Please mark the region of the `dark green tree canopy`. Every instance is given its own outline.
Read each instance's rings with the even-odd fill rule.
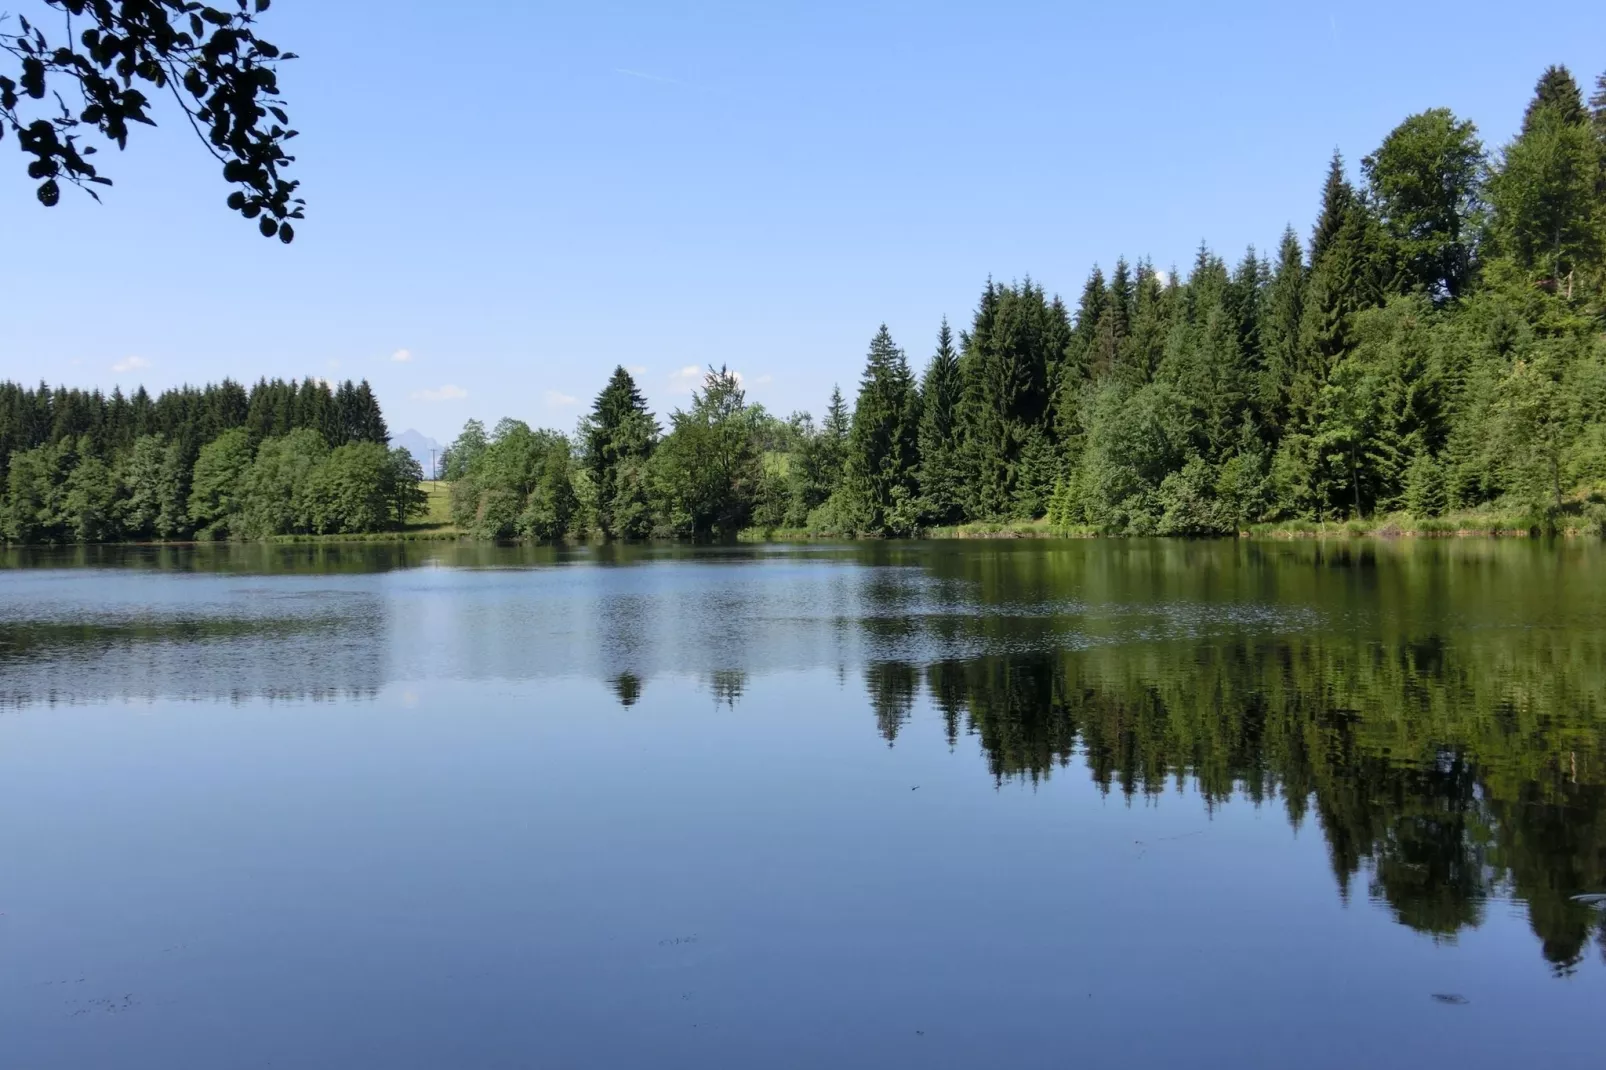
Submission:
[[[596,499],[597,522],[603,533],[611,537],[641,538],[650,531],[643,511],[633,508],[646,462],[655,447],[660,431],[631,375],[620,365],[598,396],[582,427],[582,446]]]
[[[1581,92],[1575,79],[1567,67],[1563,65],[1552,65],[1546,69],[1536,84],[1534,95],[1524,115],[1523,131],[1527,132],[1535,117],[1541,109],[1552,109],[1565,123],[1581,123],[1586,119]]]
[[[133,124],[155,125],[155,98],[171,97],[222,169],[224,180],[237,188],[226,200],[230,208],[257,222],[261,234],[289,243],[295,235],[291,221],[303,218],[303,200],[295,195],[299,183],[284,174],[293,160],[285,146],[295,135],[279,95],[278,65],[296,57],[256,35],[256,16],[269,8],[270,0],[238,0],[235,11],[187,0],[39,0],[51,16],[47,23],[18,15],[0,19],[0,48],[16,62],[16,74],[0,73],[0,138],[9,130],[29,160],[27,170],[43,206],[58,204],[62,181],[77,185],[99,199],[92,187],[112,184],[88,158],[98,151],[93,138],[125,148]]]
[[[1388,135],[1378,150],[1362,159],[1372,203],[1387,234],[1407,287],[1419,289],[1437,299],[1454,299],[1466,290],[1476,259],[1476,230],[1481,222],[1481,182],[1487,162],[1473,123],[1458,120],[1448,109],[1439,108],[1409,117]]]

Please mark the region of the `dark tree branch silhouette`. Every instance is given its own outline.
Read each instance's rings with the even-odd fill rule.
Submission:
[[[295,195],[300,183],[283,174],[294,161],[285,146],[296,135],[279,94],[278,64],[297,58],[255,34],[256,16],[269,8],[271,0],[237,0],[237,12],[187,0],[37,0],[63,15],[63,37],[53,41],[43,27],[21,15],[0,14],[0,49],[16,61],[17,75],[0,74],[0,140],[10,131],[24,155],[40,203],[50,208],[59,202],[62,181],[79,187],[99,201],[95,187],[113,184],[89,159],[99,148],[86,142],[97,137],[125,149],[132,124],[156,125],[145,88],[169,92],[206,149],[222,166],[224,180],[237,188],[227,196],[228,208],[256,221],[261,234],[289,243],[296,235],[291,221],[304,218],[304,200]],[[72,106],[61,94],[63,85],[78,98]],[[75,20],[89,24],[74,38]]]

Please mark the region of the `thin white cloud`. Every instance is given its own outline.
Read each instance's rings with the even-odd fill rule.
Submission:
[[[753,385],[764,385],[772,383],[774,379],[773,375],[769,374],[765,374],[753,380]]]
[[[411,393],[411,399],[426,402],[441,402],[465,399],[469,396],[468,391],[456,385],[446,384],[437,388],[416,390]]]
[[[691,394],[702,382],[706,371],[698,365],[688,365],[669,375],[670,391],[680,394]]]
[[[547,405],[551,407],[566,407],[578,404],[578,398],[550,389],[545,391],[544,396]]]
[[[678,393],[690,393],[702,386],[710,372],[708,368],[694,365],[688,365],[674,372],[669,378],[671,391]],[[728,372],[739,386],[748,382],[741,372],[728,368]]]
[[[390,360],[397,363],[408,363],[412,362],[414,358],[410,350],[403,348],[396,351],[391,355]]]
[[[640,376],[645,374],[648,369],[642,365],[630,365],[625,367],[627,371],[634,376]]]
[[[638,79],[659,83],[679,85],[684,83],[674,78],[637,70],[624,68],[614,68],[615,73]]]
[[[130,356],[113,364],[111,370],[118,373],[123,373],[141,370],[150,367],[150,361],[140,356]]]

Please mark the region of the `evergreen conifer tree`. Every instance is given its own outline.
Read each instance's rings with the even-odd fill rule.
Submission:
[[[605,388],[599,394],[581,432],[586,465],[596,497],[597,525],[609,538],[640,538],[650,534],[650,520],[645,510],[638,507],[642,472],[657,440],[659,429],[630,373],[618,365]]]
[[[919,484],[923,510],[930,523],[941,525],[957,523],[962,517],[962,472],[960,456],[958,409],[962,392],[959,359],[950,327],[945,317],[939,331],[936,350],[924,375],[921,390],[921,415],[918,434]]]
[[[1145,261],[1139,263],[1133,288],[1133,309],[1129,332],[1123,344],[1116,375],[1126,385],[1140,386],[1149,381],[1163,358],[1166,339],[1170,327],[1162,284],[1150,264]],[[1065,413],[1061,411],[1056,426],[1063,426]],[[1063,398],[1056,403],[1064,406],[1069,399]]]
[[[1501,253],[1544,286],[1571,299],[1577,277],[1599,267],[1606,238],[1606,204],[1602,204],[1602,150],[1570,75],[1562,68],[1551,68],[1541,80],[1519,136],[1505,148],[1498,168],[1489,180],[1488,196],[1495,211],[1493,231]]]
[[[919,412],[919,400],[907,362],[884,323],[872,339],[851,424],[844,470],[844,489],[858,529],[879,534],[904,534],[912,530],[916,522],[915,507]]]
[[[1588,117],[1585,111],[1580,88],[1568,68],[1563,65],[1553,65],[1546,68],[1535,86],[1534,95],[1525,112],[1522,133],[1526,134],[1531,130],[1539,112],[1550,108],[1562,122],[1570,125],[1583,124]]]

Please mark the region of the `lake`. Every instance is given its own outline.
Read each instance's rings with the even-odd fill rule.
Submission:
[[[422,543],[0,551],[0,1030],[8,1067],[1031,1067],[1154,1060],[1248,1067],[1598,1067],[1606,1031],[1606,912],[1571,897],[1606,890],[1606,548],[1593,541],[1204,542],[1087,540],[548,549]]]

